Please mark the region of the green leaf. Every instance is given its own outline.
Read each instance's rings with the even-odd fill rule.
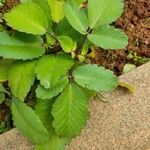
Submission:
[[[128,42],[128,38],[126,34],[120,30],[118,29],[113,28],[115,27],[109,26],[104,26],[100,27],[96,29],[91,33],[93,34],[88,35],[88,39],[96,45],[104,49],[118,49],[125,48],[127,46]]]
[[[56,31],[55,31],[58,37],[59,36],[64,35],[64,36],[68,36],[74,40],[74,41],[79,42],[81,41],[82,37],[82,35],[71,26],[66,18],[65,18],[61,21],[60,21],[56,28]]]
[[[24,3],[31,2],[34,0],[20,0],[20,3]]]
[[[68,83],[68,81],[67,77],[62,77],[64,78],[59,79],[58,83],[56,83],[56,85],[50,89],[45,89],[44,87],[39,84],[36,90],[36,94],[37,98],[44,99],[50,99],[56,96],[61,92],[62,92],[64,88],[65,88]]]
[[[13,60],[9,60],[3,59],[0,61],[0,82],[4,82],[8,80],[8,72],[11,67],[13,63]]]
[[[49,138],[49,136],[48,132],[44,126],[39,118],[31,108],[24,103],[23,103],[19,100],[15,98],[14,98],[12,102],[11,111],[12,109],[13,118],[15,126],[22,132],[22,134],[32,142],[36,144],[38,143],[39,144],[48,142]]]
[[[17,61],[9,71],[8,76],[9,85],[11,89],[12,95],[16,97],[22,101],[24,101],[24,99],[25,99],[27,95],[30,90],[30,89],[33,84],[35,79],[34,68],[34,67],[36,63],[36,61]]]
[[[7,93],[7,92],[3,86],[1,82],[0,84],[0,92]]]
[[[64,137],[68,137],[70,138],[75,136],[79,134],[82,128],[85,126],[89,115],[88,110],[88,102],[87,97],[83,91],[83,90],[79,88],[76,84],[69,84],[64,90],[62,94],[57,98],[55,103],[53,106],[52,114],[54,118],[53,125],[57,134],[60,136]]]
[[[66,140],[65,138],[60,138],[55,134],[54,129],[52,126],[52,121],[53,119],[51,114],[52,104],[53,101],[48,99],[43,100],[39,99],[38,98],[38,102],[35,107],[35,111],[37,115],[38,115],[41,120],[43,124],[47,129],[48,130],[50,135],[50,139],[49,139],[48,143],[44,144],[39,144],[35,146],[35,150],[65,150],[65,146]]]
[[[33,0],[33,2],[34,2],[40,6],[44,12],[47,17],[47,20],[49,24],[50,29],[52,25],[52,20],[50,8],[48,2],[48,0]]]
[[[82,89],[86,95],[88,100],[90,100],[96,96],[97,92],[90,90],[86,88],[81,87],[83,88]]]
[[[86,1],[84,0],[74,0],[77,5],[79,5],[83,3],[84,2]]]
[[[38,35],[42,35],[46,33],[46,30],[48,26],[48,23],[46,15],[42,9],[38,4],[31,2],[26,2],[28,3],[24,3],[20,4],[14,8],[8,13],[7,12],[4,16],[4,20],[5,19],[8,25],[15,29],[19,31],[33,34]]]
[[[64,52],[69,53],[70,53],[70,52],[75,50],[77,46],[76,42],[73,41],[70,37],[66,36],[59,36],[58,39],[59,43],[60,41],[61,46],[64,51]]]
[[[74,64],[73,58],[72,60],[69,55],[62,53],[64,54],[58,54],[57,56],[53,55],[50,55],[44,56],[41,58],[39,60],[35,68],[35,73],[37,74],[37,78],[40,80],[40,84],[46,88],[46,89],[51,88],[56,84],[61,77],[66,75],[68,71]]]
[[[61,21],[59,20],[62,20],[64,18],[64,14],[63,7],[64,3],[62,1],[54,0],[48,0],[49,5],[50,7],[52,18],[53,21],[57,23]]]
[[[40,119],[47,130],[51,135],[51,132],[53,132],[52,122],[53,118],[52,117],[51,112],[53,101],[53,99],[47,99],[41,100],[43,99],[37,99],[37,102],[34,109],[36,114],[37,114]]]
[[[49,142],[45,144],[37,145],[35,146],[35,150],[65,150],[65,146],[66,144],[64,139],[60,138],[56,135],[52,137]]]
[[[121,0],[88,0],[88,12],[89,24],[90,28],[95,29],[97,27],[109,24],[116,20],[116,19],[120,17],[123,11],[123,1]]]
[[[117,86],[117,79],[113,72],[109,70],[104,70],[106,69],[102,67],[98,67],[98,65],[94,64],[95,65],[87,64],[89,65],[84,65],[79,67],[74,70],[73,74],[75,82],[77,83],[83,87],[85,87],[91,90],[98,91],[96,92],[105,91],[110,91],[116,88]]]
[[[74,2],[68,2],[70,1],[66,2],[64,9],[65,15],[67,19],[68,20],[72,27],[82,34],[86,34],[86,30],[88,29],[88,20],[86,15],[83,9],[79,8]]]
[[[14,37],[9,36],[6,32],[0,32],[0,56],[5,57],[3,58],[16,59],[22,59],[24,60],[31,59],[39,57],[43,55],[45,51],[43,47],[42,49],[42,40],[37,36],[27,35],[29,34],[17,33],[14,36]]]

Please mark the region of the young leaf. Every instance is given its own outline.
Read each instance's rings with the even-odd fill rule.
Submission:
[[[25,137],[26,137],[32,142],[36,144],[38,143],[39,144],[48,142],[49,138],[49,136],[48,132],[44,126],[39,118],[31,108],[24,103],[23,103],[19,100],[15,98],[14,98],[12,102],[11,111],[12,109],[13,118],[15,126],[20,130]]]
[[[63,1],[53,0],[48,0],[49,6],[51,11],[52,19],[54,22],[59,23],[61,19],[62,20],[64,18],[64,14],[63,7],[64,4]]]
[[[39,117],[41,120],[43,124],[47,129],[49,131],[50,137],[49,141],[47,143],[43,144],[38,144],[35,146],[35,150],[65,150],[65,146],[66,142],[67,142],[65,138],[60,138],[55,134],[54,129],[52,126],[52,121],[53,119],[51,114],[52,104],[52,100],[46,99],[44,100],[38,99],[37,103],[35,107],[35,112]]]
[[[66,36],[60,36],[59,35],[58,40],[60,43],[62,48],[66,53],[70,53],[71,51],[76,49],[76,44],[70,37]]]
[[[116,88],[117,86],[117,79],[113,72],[109,70],[105,70],[103,67],[99,67],[95,64],[96,65],[92,65],[88,64],[88,65],[81,66],[75,69],[73,73],[74,78],[75,82],[82,86],[83,87],[85,87],[91,90],[98,91],[96,92],[105,91],[110,91]]]
[[[50,89],[45,89],[44,87],[39,84],[36,90],[36,94],[37,98],[44,99],[50,99],[56,96],[61,92],[62,92],[64,88],[65,88],[68,83],[68,81],[67,77],[62,77],[64,78],[59,79],[58,83],[56,83],[56,85]]]
[[[97,27],[109,24],[116,20],[116,19],[120,17],[123,11],[123,1],[121,0],[88,0],[88,12],[89,24],[90,28],[95,29]]]
[[[8,13],[7,12],[4,16],[4,20],[5,19],[8,25],[15,29],[19,31],[33,34],[38,35],[42,35],[46,33],[46,30],[48,26],[48,23],[47,18],[42,9],[39,5],[33,2],[26,2],[28,3],[24,3],[20,4],[14,8]]]
[[[2,58],[17,59],[22,59],[24,60],[31,59],[39,57],[43,55],[45,51],[43,47],[42,49],[42,41],[38,36],[34,36],[26,34],[16,33],[14,36],[14,37],[9,36],[6,32],[0,32],[0,56],[4,57]]]
[[[4,82],[8,80],[8,72],[11,67],[13,63],[13,60],[8,60],[2,59],[0,62],[0,82]]]
[[[113,28],[115,27],[109,26],[104,26],[100,27],[96,29],[92,32],[93,33],[88,35],[88,39],[96,45],[104,49],[118,49],[125,48],[127,46],[128,42],[128,38],[125,33],[118,29]]]
[[[88,29],[88,20],[86,15],[83,9],[78,8],[78,7],[73,1],[71,2],[67,1],[69,2],[66,2],[64,9],[65,15],[67,19],[74,29],[75,29],[82,34],[86,34],[86,30]]]
[[[53,105],[52,114],[54,118],[53,125],[57,134],[60,136],[67,137],[71,138],[79,134],[81,130],[85,125],[88,118],[88,102],[87,97],[81,88],[80,88],[75,84],[69,84],[64,90],[62,94],[57,98],[55,104]]]
[[[24,101],[24,99],[25,99],[27,95],[30,90],[30,89],[34,82],[35,77],[34,72],[34,67],[36,63],[36,61],[17,61],[9,71],[8,76],[9,85],[11,89],[12,95],[16,97],[22,101]]]
[[[61,77],[66,75],[68,71],[74,64],[73,58],[72,60],[69,55],[62,53],[64,54],[59,54],[56,56],[54,55],[44,56],[41,58],[39,60],[35,68],[35,72],[37,75],[37,77],[40,81],[41,85],[48,89],[52,88],[58,82]]]

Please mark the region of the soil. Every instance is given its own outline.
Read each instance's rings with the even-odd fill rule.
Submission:
[[[0,13],[3,13],[9,11],[10,9],[18,4],[20,0],[6,0],[6,2],[4,6],[0,8]]]
[[[150,0],[126,0],[124,1],[125,5],[125,11],[123,15],[112,25],[114,25],[118,28],[122,29],[128,36],[129,38],[129,43],[126,49],[119,50],[115,51],[102,50],[97,48],[95,48],[94,52],[97,56],[95,58],[88,60],[93,63],[97,63],[97,64],[113,70],[116,75],[121,75],[125,64],[130,63],[134,64],[138,66],[150,60]],[[19,0],[7,0],[5,5],[1,8],[0,9],[0,13],[3,13],[8,11],[14,6],[19,3]],[[5,123],[6,122],[5,120],[7,117],[9,111],[7,111],[6,106],[2,105],[0,105],[0,123],[2,119]],[[10,125],[6,126],[5,126],[8,130],[10,126]]]

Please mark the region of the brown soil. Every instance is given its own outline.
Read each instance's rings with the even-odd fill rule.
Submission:
[[[4,6],[0,8],[0,13],[3,13],[9,10],[14,6],[18,4],[20,0],[6,0],[6,2]]]

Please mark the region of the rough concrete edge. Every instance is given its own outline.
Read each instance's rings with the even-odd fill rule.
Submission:
[[[27,142],[26,138],[24,138],[20,132],[21,131],[19,131],[18,131],[16,128],[12,129],[8,131],[7,132],[0,135],[1,140],[2,139],[4,138],[5,140],[9,140],[7,137],[7,135],[11,135],[11,136],[13,140],[9,142],[14,142],[12,141],[17,140],[17,142],[20,144],[25,145],[27,146],[25,150],[29,150],[33,149],[33,145],[28,141]],[[135,71],[140,69],[150,64],[150,62],[147,63],[142,65],[134,69],[128,73],[122,75],[118,77],[119,81],[125,81],[127,83],[129,82],[127,81],[126,80],[128,75],[132,74],[132,72],[136,72]],[[16,139],[18,139],[19,136],[21,138],[18,140]],[[10,148],[8,144],[8,149],[9,150],[9,149]],[[23,146],[21,149],[24,150]],[[18,149],[17,147],[16,150]],[[150,150],[149,148],[148,150]]]

